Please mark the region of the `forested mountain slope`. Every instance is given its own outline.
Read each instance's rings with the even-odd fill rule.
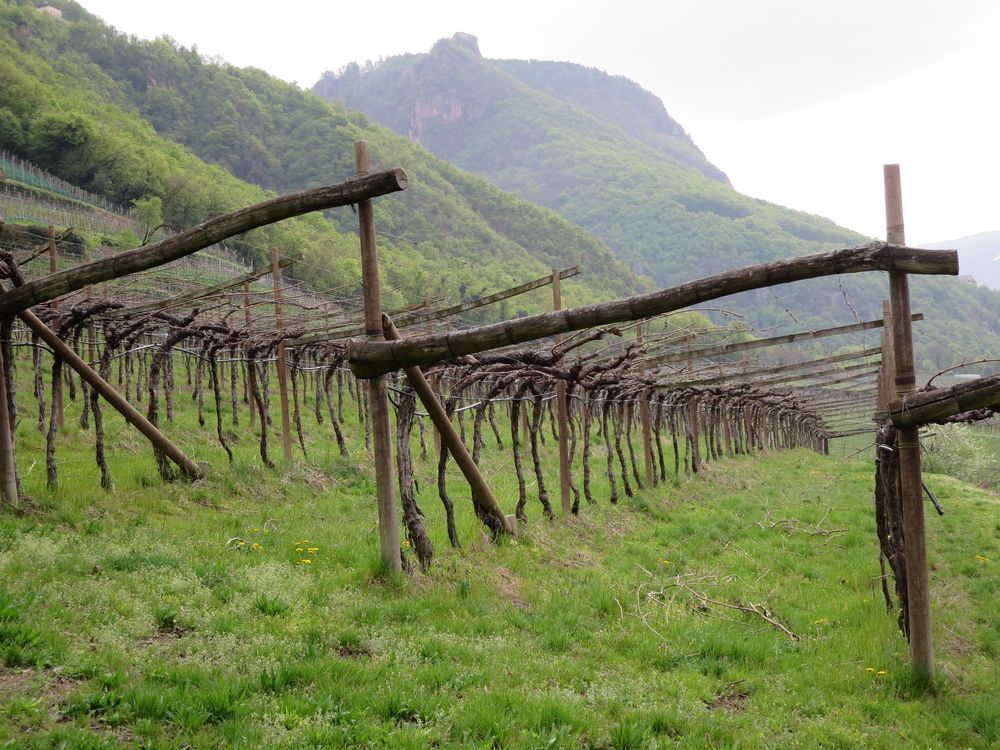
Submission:
[[[317,93],[363,111],[460,166],[488,177],[504,188],[553,209],[606,242],[632,269],[666,285],[745,265],[862,242],[867,239],[828,220],[745,196],[732,189],[722,171],[707,161],[681,126],[669,117],[661,102],[632,82],[569,63],[483,59],[473,36],[461,34],[439,41],[429,53],[404,55],[362,68],[356,65],[325,75],[313,88]],[[929,368],[950,364],[952,359],[1000,350],[1000,295],[950,279],[915,279],[913,304],[929,318],[916,331],[923,365]],[[881,314],[881,300],[888,294],[885,280],[873,276],[820,280],[747,295],[729,305],[765,327],[788,323],[815,328]]]
[[[164,221],[173,229],[189,226],[221,211],[261,199],[270,191],[283,192],[342,180],[354,173],[353,142],[361,137],[370,140],[377,168],[403,166],[411,180],[405,193],[375,202],[390,305],[418,301],[426,294],[458,300],[547,273],[552,268],[580,264],[586,273],[566,289],[569,303],[618,296],[649,286],[613,257],[606,246],[555,213],[497,189],[485,179],[464,172],[340,104],[331,104],[261,71],[205,61],[195,51],[179,48],[169,40],[141,41],[110,29],[73,2],[59,2],[64,19],[39,14],[30,2],[0,1],[0,140],[3,146],[80,186],[124,202],[151,195],[162,198]],[[298,272],[320,288],[344,287],[357,280],[356,218],[347,210],[292,221],[233,243],[251,259],[261,260],[270,241],[284,253],[306,258]],[[539,303],[516,299],[501,311],[514,316]]]

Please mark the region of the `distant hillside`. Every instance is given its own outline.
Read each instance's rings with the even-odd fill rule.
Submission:
[[[426,293],[456,301],[548,273],[554,267],[583,266],[585,273],[566,286],[567,305],[616,296],[649,287],[612,256],[606,245],[553,212],[498,189],[483,178],[468,174],[340,104],[331,104],[259,70],[210,63],[167,40],[140,41],[105,26],[75,3],[59,0],[65,19],[55,19],[14,0],[0,0],[0,138],[2,145],[83,188],[123,203],[145,196],[161,197],[165,223],[178,230],[206,217],[264,197],[267,190],[286,191],[344,180],[354,173],[353,143],[361,137],[370,140],[377,168],[402,166],[411,180],[405,193],[375,202],[388,304],[420,301]],[[272,241],[286,254],[305,258],[296,272],[319,288],[349,287],[358,280],[357,219],[348,210],[286,223],[231,243],[251,260],[261,260]],[[542,297],[511,301],[499,312],[514,316],[536,309]]]
[[[863,242],[867,239],[826,219],[744,196],[731,188],[723,172],[705,159],[681,125],[670,119],[661,101],[632,82],[569,63],[483,59],[473,36],[463,34],[437,42],[429,53],[401,55],[364,68],[354,65],[324,76],[312,89],[326,98],[363,111],[460,166],[488,177],[504,188],[553,209],[607,243],[635,272],[651,276],[659,285],[675,284],[731,268]],[[816,328],[881,315],[881,300],[887,296],[886,279],[870,276],[820,280],[752,293],[725,303],[765,328],[785,324]],[[1000,324],[995,323],[1000,296],[950,279],[914,280],[915,305],[929,318],[918,330],[918,346],[929,367],[976,350],[1000,351]]]
[[[989,231],[949,241],[928,244],[923,246],[932,249],[957,249],[959,254],[962,277],[971,276],[977,284],[996,290],[1000,290],[1000,231]]]

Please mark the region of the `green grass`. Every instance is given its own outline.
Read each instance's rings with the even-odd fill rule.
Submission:
[[[22,402],[18,439],[20,475],[36,506],[27,516],[0,515],[0,739],[16,747],[217,747],[802,748],[997,747],[1000,742],[1000,586],[998,498],[943,476],[932,480],[947,515],[927,515],[939,679],[925,685],[909,670],[906,646],[882,600],[872,508],[872,464],[800,451],[723,461],[612,507],[595,471],[597,506],[584,505],[580,517],[546,522],[535,499],[520,538],[495,545],[485,540],[457,476],[451,483],[463,548],[449,548],[431,462],[416,458],[421,507],[437,554],[430,572],[387,577],[379,565],[372,464],[356,439],[349,460],[339,457],[328,426],[309,425],[309,460],[273,472],[262,468],[245,425],[232,468],[208,431],[199,429],[184,394],[177,394],[177,421],[164,427],[195,458],[214,463],[212,479],[195,484],[160,482],[149,449],[112,414],[107,417],[115,491],[102,492],[90,452],[91,438],[77,428],[71,404],[59,447],[60,489],[44,489],[44,440],[33,428],[33,405]],[[517,495],[508,455],[489,440],[485,465],[503,506],[512,512]],[[798,642],[756,615],[699,600],[759,606],[801,638]],[[548,458],[550,491],[558,462]]]

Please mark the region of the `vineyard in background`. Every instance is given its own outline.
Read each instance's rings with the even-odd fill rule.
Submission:
[[[0,220],[7,222],[25,222],[77,228],[95,232],[115,232],[127,230],[140,234],[142,229],[141,223],[135,219],[130,210],[66,182],[5,151],[0,151]]]

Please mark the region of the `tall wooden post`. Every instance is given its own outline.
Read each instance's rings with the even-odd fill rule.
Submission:
[[[920,452],[918,426],[897,428],[897,449],[899,453],[900,493],[902,506],[911,656],[915,668],[929,677],[934,677],[935,665],[932,637],[929,582],[926,548]],[[893,350],[895,361],[895,393],[897,401],[903,401],[916,387],[908,276],[904,273],[890,272],[890,293],[893,329]],[[884,180],[887,234],[887,242],[905,246],[905,237],[899,164],[884,165]]]
[[[249,298],[249,282],[244,282],[243,287],[243,296],[244,318],[247,332],[249,332],[251,321],[251,316]],[[252,393],[248,394],[249,398],[249,424],[252,431],[255,427],[256,415],[256,407]],[[245,366],[248,368],[253,366],[248,355]]]
[[[556,398],[559,446],[559,468],[562,512],[566,515],[571,514],[571,468],[569,454],[569,419],[566,386],[565,381],[559,380],[556,384]],[[552,269],[553,310],[561,310],[561,281],[559,269]],[[556,346],[560,345],[564,339],[560,334],[554,337]]]
[[[890,300],[883,300],[882,304],[884,325],[881,330],[881,362],[877,384],[877,401],[875,419],[876,423],[880,424],[889,417],[890,404],[895,395],[895,364],[892,339],[892,313]]]
[[[58,269],[57,258],[57,247],[55,237],[55,225],[48,225],[48,253],[50,274],[56,273]],[[62,384],[61,382],[58,389],[53,392],[53,399],[52,408],[56,417],[57,425],[60,429],[64,427],[64,408]],[[58,300],[54,299],[51,303],[52,310],[58,310],[59,306]]]
[[[649,399],[648,392],[644,387],[640,394],[640,418],[641,422],[645,468],[646,486],[651,488],[654,482],[652,436],[650,421]],[[641,349],[643,343],[643,323],[639,321],[636,327],[636,342]],[[645,366],[640,358],[639,372],[641,378],[645,375]]]
[[[367,380],[375,464],[380,541],[382,558],[391,571],[401,571],[399,524],[392,464],[390,419],[386,376],[380,375]],[[358,203],[364,309],[365,334],[369,340],[378,341],[384,340],[373,204],[371,198]],[[356,172],[359,177],[371,173],[371,158],[368,141],[360,140],[355,143]]]
[[[281,273],[277,250],[272,245],[271,255],[275,313],[276,319],[276,330],[280,337],[277,349],[277,359],[283,451],[286,464],[292,462],[291,432],[289,412],[286,351],[286,343],[282,335],[284,330],[282,300]]]
[[[429,317],[431,310],[429,297],[425,293],[423,304],[423,310],[428,316],[426,323],[426,334],[433,334],[434,330],[434,323]],[[431,373],[428,379],[428,385],[432,393],[437,398],[439,376],[436,371]],[[432,420],[435,449],[436,453],[440,452],[442,439],[440,430]]]
[[[2,347],[0,345],[0,490],[3,500],[10,506],[15,509],[19,508],[19,497],[17,488],[15,460],[13,446],[13,426],[10,419],[6,385],[7,373]]]

